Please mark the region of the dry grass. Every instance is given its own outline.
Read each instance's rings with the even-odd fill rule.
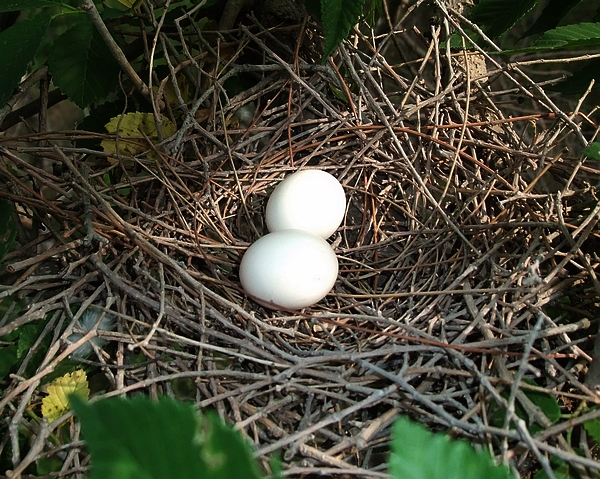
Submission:
[[[0,336],[44,317],[51,319],[25,361],[51,336],[50,346],[34,376],[24,378],[24,366],[3,385],[0,409],[8,426],[0,447],[11,452],[15,472],[22,472],[44,454],[65,460],[59,476],[85,473],[88,461],[76,428],[71,428],[71,443],[59,448],[50,437],[64,419],[42,427],[26,411],[38,412],[45,380],[76,347],[65,340],[86,308],[109,311],[119,320],[116,332],[99,332],[110,344],[92,356],[92,371],[105,382],[95,393],[105,397],[141,391],[153,397],[166,394],[195,401],[199,409],[212,408],[250,437],[263,464],[273,451],[282,449],[287,476],[384,477],[389,426],[400,413],[479,444],[515,466],[524,477],[557,455],[580,471],[598,469],[581,424],[600,413],[577,408],[600,402],[584,381],[589,362],[589,337],[596,333],[598,212],[596,191],[600,170],[579,156],[585,140],[582,130],[593,122],[587,111],[563,112],[538,84],[515,66],[487,57],[487,73],[473,74],[478,66],[463,54],[448,56],[436,34],[412,63],[391,66],[381,54],[402,44],[419,45],[422,38],[411,29],[411,12],[395,26],[395,33],[371,39],[355,33],[331,65],[319,66],[311,48],[311,30],[299,26],[266,31],[258,23],[221,36],[220,51],[209,35],[203,50],[217,57],[181,59],[191,77],[201,79],[197,97],[182,108],[164,108],[179,123],[179,133],[156,146],[141,138],[150,153],[109,163],[107,155],[72,146],[55,146],[57,140],[90,138],[83,132],[43,133],[0,139],[0,174],[6,184],[0,195],[15,202],[21,211],[18,247],[6,258],[0,297],[23,297],[29,305],[13,322],[0,318]],[[335,290],[317,305],[300,312],[264,310],[240,290],[236,269],[247,246],[266,232],[262,217],[269,192],[288,173],[306,167],[326,169],[341,181],[349,198],[346,220],[332,239],[341,266]],[[533,401],[531,390],[556,396],[563,412],[575,414],[554,424]],[[224,79],[243,73],[257,85],[229,99],[223,92]],[[497,418],[517,403],[527,412],[529,421],[510,427]],[[253,119],[247,127],[233,113],[252,103]],[[23,430],[35,435],[28,455],[18,451]],[[289,34],[305,42],[294,52],[277,40]],[[446,12],[434,30],[441,33],[460,18]],[[333,86],[352,98],[348,104],[335,97]],[[42,159],[63,167],[61,172],[41,167]],[[567,443],[566,432],[574,427],[579,443]],[[217,61],[222,66],[217,80],[209,74]],[[248,58],[263,58],[262,64],[247,64]]]

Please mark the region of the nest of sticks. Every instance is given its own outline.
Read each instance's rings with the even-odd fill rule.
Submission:
[[[563,433],[598,415],[593,411],[569,420],[551,420],[532,398],[541,393],[555,397],[565,414],[599,401],[587,377],[599,286],[596,278],[599,169],[581,160],[587,116],[564,111],[524,69],[477,52],[447,53],[438,35],[448,27],[462,33],[460,16],[442,9],[428,44],[410,28],[411,12],[387,35],[367,37],[356,31],[331,62],[321,66],[306,25],[267,29],[255,21],[242,29],[198,39],[223,72],[208,76],[205,63],[191,56],[172,69],[171,78],[186,68],[202,85],[193,100],[174,108],[158,98],[156,105],[179,125],[176,133],[160,142],[138,137],[147,151],[133,156],[108,154],[78,146],[82,139],[111,137],[84,132],[40,133],[0,139],[2,195],[17,204],[19,233],[16,246],[5,259],[0,297],[25,299],[28,305],[12,322],[0,317],[0,337],[25,324],[51,318],[18,371],[3,384],[0,408],[9,426],[1,445],[11,449],[15,473],[20,473],[44,455],[64,458],[60,476],[85,472],[87,460],[75,427],[71,443],[56,449],[47,439],[60,424],[37,424],[24,411],[39,407],[45,382],[78,346],[66,340],[86,309],[114,316],[116,330],[95,332],[109,342],[83,362],[106,381],[97,397],[143,392],[153,397],[168,395],[194,401],[200,410],[213,409],[250,439],[264,465],[272,452],[282,449],[286,476],[385,477],[391,423],[401,414],[479,444],[510,463],[523,475],[547,465],[547,457],[557,456],[579,470],[599,468],[590,450],[576,454]],[[246,297],[236,274],[246,247],[265,233],[264,210],[269,193],[289,173],[311,166],[325,170],[340,179],[349,200],[345,220],[331,241],[340,262],[339,281],[323,301],[302,311],[270,311]],[[410,60],[397,65],[381,52],[390,46],[421,45]],[[516,406],[526,412],[526,428],[493,419]],[[225,94],[226,79],[244,75],[255,84],[233,96]],[[26,363],[50,336],[51,342],[33,376],[25,376]],[[34,431],[30,452],[21,456],[18,444],[23,430]],[[301,38],[295,51],[280,40],[285,34]]]

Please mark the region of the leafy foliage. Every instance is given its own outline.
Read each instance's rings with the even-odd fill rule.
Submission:
[[[199,417],[192,405],[165,398],[154,401],[140,395],[132,399],[112,398],[88,404],[76,395],[69,398],[73,408],[81,422],[81,428],[92,457],[92,479],[127,479],[133,477],[148,479],[230,479],[260,479],[261,475],[248,445],[237,432],[222,423],[216,415],[208,413]],[[389,464],[392,479],[514,479],[510,470],[504,466],[496,466],[486,451],[477,452],[465,441],[452,441],[446,435],[433,433],[406,418],[399,418],[393,427],[392,453]],[[279,468],[275,462],[275,477],[280,477]]]
[[[104,98],[117,87],[119,66],[112,56],[97,30],[86,15],[71,15],[72,26],[55,40],[48,62],[55,83],[70,99],[83,108],[94,102]],[[73,48],[73,44],[77,45],[77,48]],[[70,53],[65,55],[65,51]]]
[[[48,29],[51,19],[49,15],[43,13],[36,15],[33,19],[24,20],[5,30],[0,33],[0,57],[3,65],[0,69],[0,105],[3,105],[10,97],[14,89],[18,84],[22,76],[26,73],[29,63],[33,60]]]
[[[337,47],[341,41],[347,37],[352,27],[357,24],[362,14],[364,0],[321,0],[321,17],[325,35],[325,48],[323,58],[324,62],[330,56]]]
[[[113,398],[86,405],[79,397],[72,397],[73,408],[81,421],[81,427],[92,457],[92,479],[122,479],[134,477],[150,479],[223,479],[235,477],[241,479],[258,479],[260,475],[247,445],[239,435],[222,424],[218,418],[210,414],[204,415],[201,421],[192,405],[165,398],[156,401],[140,396],[129,400]]]
[[[389,463],[389,469],[392,477],[396,479],[502,479],[515,478],[506,466],[496,466],[487,451],[476,452],[465,440],[453,441],[445,435],[432,433],[422,426],[404,418],[399,418],[393,426],[392,451]]]
[[[481,0],[471,11],[471,20],[482,28],[485,33],[492,38],[498,38],[514,25],[536,5],[537,0]]]
[[[555,28],[566,14],[581,2],[583,0],[550,0],[536,21],[522,36],[525,37],[544,32]]]
[[[81,397],[87,399],[90,393],[86,372],[80,369],[72,373],[68,373],[63,376],[56,379],[47,387],[48,396],[44,397],[42,401],[42,414],[49,422],[53,422],[70,410],[70,401],[72,397]]]
[[[535,46],[539,49],[571,48],[583,46],[600,46],[600,23],[580,23],[578,24],[563,26],[546,32],[535,42]]]

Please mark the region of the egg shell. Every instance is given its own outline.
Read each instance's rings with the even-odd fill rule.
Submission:
[[[304,230],[327,239],[338,228],[344,217],[346,205],[346,199],[343,187],[333,175],[321,170],[302,170],[287,177],[275,188],[268,201],[265,214],[267,226],[270,232],[292,229]]]
[[[240,281],[245,291],[257,302],[272,309],[301,309],[316,303],[326,296],[335,283],[338,271],[338,261],[333,249],[323,238],[301,230],[285,230],[267,234],[251,245],[244,255],[240,265]]]

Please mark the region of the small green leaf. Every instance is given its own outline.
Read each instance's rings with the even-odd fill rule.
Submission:
[[[12,214],[13,208],[11,202],[5,199],[0,199],[0,263],[13,244],[16,234],[16,226]]]
[[[600,45],[600,23],[581,23],[577,24],[558,27],[544,33],[539,39],[535,41],[534,46],[537,49],[545,49],[568,48],[583,46],[596,46]]]
[[[393,479],[514,479],[510,469],[502,465],[496,466],[488,452],[484,450],[477,453],[465,440],[452,441],[445,434],[434,434],[421,425],[404,418],[399,418],[395,423],[392,430],[392,452],[389,462],[389,471]]]
[[[595,443],[600,443],[600,419],[593,419],[595,420],[588,421],[584,423],[584,427],[589,435],[597,442]]]
[[[321,0],[321,14],[325,38],[325,50],[323,56],[323,62],[330,56],[337,47],[348,35],[352,27],[358,23],[362,15],[365,0]]]
[[[347,105],[349,104],[349,101],[344,91],[336,87],[333,83],[329,83],[329,85],[330,89],[335,96]]]
[[[473,7],[471,11],[471,20],[482,28],[487,35],[492,38],[498,38],[510,28],[536,5],[537,0],[481,0],[478,4]]]
[[[35,9],[45,7],[58,6],[62,6],[61,2],[52,0],[3,0],[0,4],[0,13],[4,12],[8,12],[31,9]]]
[[[111,55],[97,30],[86,15],[73,15],[73,25],[55,40],[48,60],[53,79],[57,86],[73,101],[83,109],[95,101],[103,99],[116,88],[118,81],[119,66]]]
[[[523,34],[522,38],[523,38],[550,30],[556,27],[562,19],[568,12],[583,0],[549,0],[541,14],[532,26]]]
[[[588,158],[596,160],[600,160],[600,143],[598,142],[594,142],[584,149],[582,153],[583,155],[588,157]]]
[[[0,33],[0,57],[2,60],[2,68],[0,68],[0,107],[4,105],[11,96],[15,87],[18,85],[21,78],[26,72],[29,64],[33,59],[37,52],[49,26],[51,17],[45,14],[39,14],[32,18],[21,21]]]

